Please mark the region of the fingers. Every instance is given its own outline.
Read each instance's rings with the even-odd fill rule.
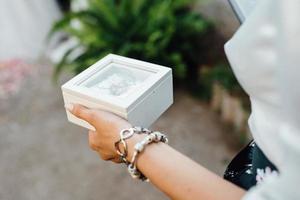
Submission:
[[[98,145],[96,141],[98,140],[97,136],[97,132],[93,131],[89,131],[88,135],[89,137],[88,141],[89,143],[90,148],[95,151],[99,151],[100,150],[100,146],[99,148]]]
[[[99,155],[102,160],[107,161],[113,161],[115,158],[113,156],[106,154],[105,154],[98,152]]]
[[[102,152],[103,150],[99,145],[99,137],[95,131],[89,131],[89,144],[90,148],[98,153],[102,160],[109,161],[111,161],[115,163],[121,163],[121,160],[117,157],[110,155],[112,154],[107,154]]]
[[[92,125],[94,125],[95,112],[92,110],[78,104],[66,104],[65,106],[67,110],[77,117],[86,121]]]
[[[120,163],[121,163],[123,162],[119,159],[121,158],[116,157],[116,158],[109,160],[117,164]]]
[[[107,161],[109,160],[113,160],[114,158],[112,156],[101,152],[101,149],[97,141],[100,140],[97,137],[97,132],[93,131],[89,131],[89,144],[90,148],[98,153],[101,158],[102,159]]]

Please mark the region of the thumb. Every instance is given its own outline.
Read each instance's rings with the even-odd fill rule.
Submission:
[[[91,124],[92,126],[94,123],[94,114],[93,110],[87,108],[81,105],[77,104],[66,104],[65,107],[67,110],[77,117]]]

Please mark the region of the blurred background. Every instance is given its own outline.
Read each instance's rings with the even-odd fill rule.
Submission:
[[[230,68],[223,50],[224,44],[240,26],[227,1],[221,0],[52,0],[45,1],[35,0],[0,0],[0,178],[0,199],[10,200],[53,199],[59,200],[106,199],[144,199],[148,200],[169,199],[150,184],[132,180],[124,167],[100,160],[97,155],[89,149],[87,139],[87,130],[67,122],[60,87],[63,83],[109,53],[118,54],[167,66],[173,68],[175,103],[152,127],[168,134],[172,146],[211,170],[222,176],[226,166],[238,150],[250,140],[247,122],[249,111],[249,104],[247,96],[240,87]]]

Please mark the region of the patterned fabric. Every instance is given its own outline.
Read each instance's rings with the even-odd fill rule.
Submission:
[[[224,174],[224,179],[225,179],[247,190],[259,183],[263,182],[264,179],[269,176],[277,176],[278,174],[277,168],[270,162],[261,150],[253,140],[234,158],[228,166]]]

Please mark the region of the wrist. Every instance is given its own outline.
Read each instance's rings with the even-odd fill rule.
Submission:
[[[120,132],[120,138],[115,144],[115,146],[117,153],[120,157],[121,161],[127,165],[128,171],[133,179],[139,179],[143,181],[147,181],[149,180],[138,168],[137,160],[141,155],[146,147],[152,143],[160,143],[158,142],[168,143],[168,140],[165,134],[157,131],[151,131],[145,128],[139,127],[132,127],[134,128],[124,129]],[[119,146],[122,145],[124,149],[122,151]]]
[[[129,138],[127,142],[128,148],[128,153],[126,159],[129,161],[133,160],[132,159],[133,154],[134,152],[134,148],[135,144],[136,144],[144,139],[147,135],[145,134],[134,134],[130,139]]]

